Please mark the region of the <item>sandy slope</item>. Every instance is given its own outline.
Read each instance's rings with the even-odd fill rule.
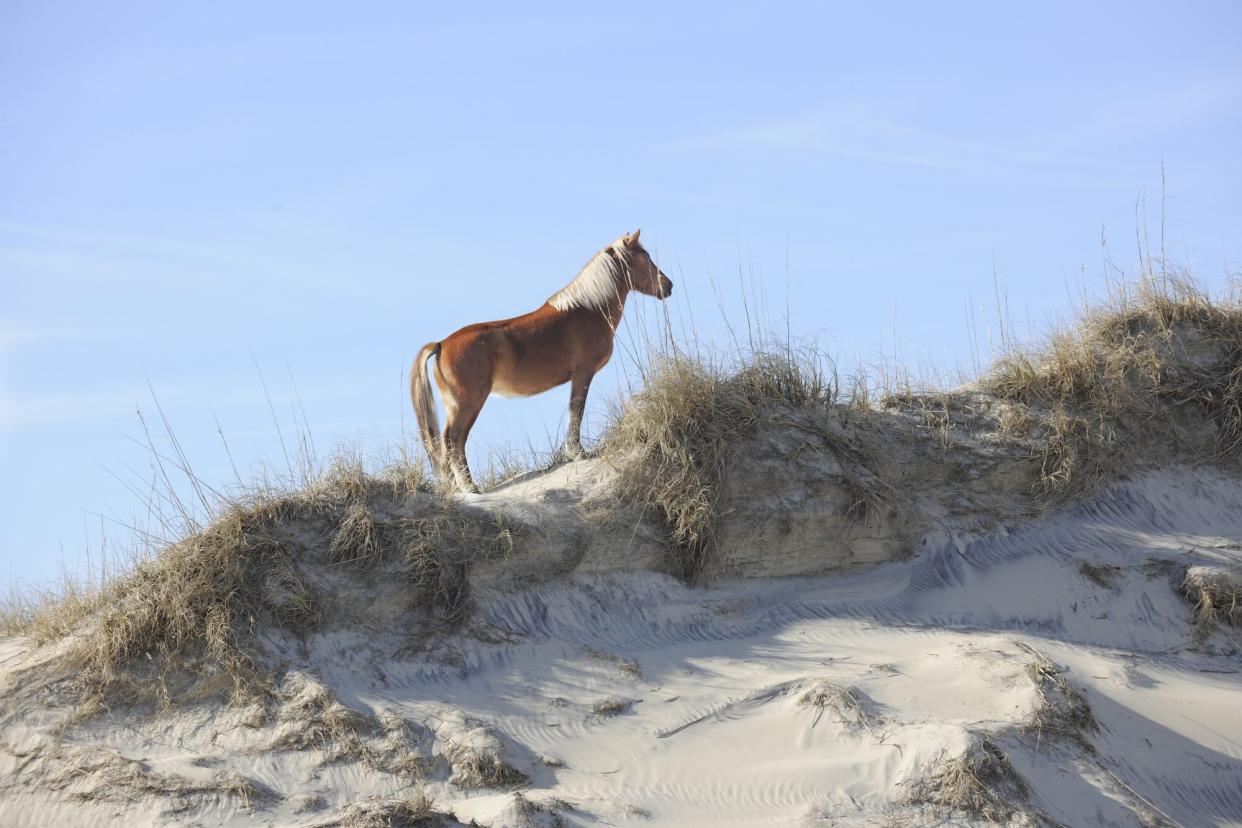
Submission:
[[[1202,470],[1178,469],[1111,487],[1073,510],[1014,531],[982,534],[931,533],[915,557],[847,576],[740,581],[697,590],[655,573],[600,569],[524,589],[485,590],[468,629],[413,655],[400,629],[335,629],[298,644],[272,638],[288,659],[281,687],[288,702],[279,714],[209,704],[152,718],[117,712],[68,728],[54,750],[63,712],[29,703],[9,713],[0,760],[4,825],[336,825],[351,803],[406,797],[419,777],[439,808],[484,825],[594,824],[713,825],[860,825],[965,824],[970,817],[914,800],[938,765],[986,742],[997,745],[1030,792],[1003,817],[1014,824],[1242,826],[1242,662],[1232,630],[1196,639],[1187,602],[1174,589],[1186,564],[1212,561],[1242,566],[1242,482]],[[1029,729],[1046,700],[1026,669],[1043,655],[1084,695],[1099,729],[1074,732]],[[365,755],[352,755],[286,711],[321,710],[331,697],[364,716]],[[7,695],[32,661],[49,657],[8,639],[0,654]],[[471,757],[490,757],[491,787],[470,787]],[[1092,580],[1082,563],[1117,567]],[[843,699],[820,708],[807,698]]]

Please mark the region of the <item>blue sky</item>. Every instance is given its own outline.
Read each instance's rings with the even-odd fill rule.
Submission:
[[[923,372],[972,366],[971,318],[983,346],[996,323],[993,272],[1020,333],[1039,329],[1103,286],[1102,234],[1119,266],[1136,264],[1136,225],[1158,250],[1164,165],[1167,254],[1218,286],[1242,258],[1242,13],[1236,3],[832,4],[451,5],[371,3],[316,9],[307,4],[0,2],[0,6],[0,576],[39,583],[99,552],[101,526],[114,550],[130,541],[151,471],[137,408],[158,432],[152,388],[197,474],[215,487],[234,480],[221,431],[244,478],[261,464],[284,468],[283,451],[260,379],[261,371],[290,452],[303,425],[322,455],[342,441],[381,453],[411,425],[403,375],[418,347],[465,324],[533,310],[605,243],[636,226],[678,288],[666,308],[678,326],[692,322],[708,339],[720,334],[719,305],[739,319],[739,274],[799,336],[815,338],[846,367],[898,359]],[[489,402],[471,441],[476,466],[490,445],[546,445],[564,425],[565,389],[529,400]],[[597,383],[586,430],[595,434],[628,361],[623,354]]]

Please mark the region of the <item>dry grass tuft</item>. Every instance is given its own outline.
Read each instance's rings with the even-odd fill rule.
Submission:
[[[216,772],[213,778],[212,788],[222,794],[230,796],[240,800],[247,809],[254,808],[256,804],[273,797],[274,793],[261,785],[254,780],[238,772],[221,770]]]
[[[350,805],[337,821],[326,823],[343,828],[438,828],[442,826],[455,826],[461,824],[452,813],[437,811],[433,800],[422,790],[413,795],[400,799],[374,801]]]
[[[418,519],[402,519],[394,523],[390,530],[400,551],[402,569],[418,601],[425,606],[437,609],[448,624],[460,623],[468,614],[470,593],[467,575],[469,566],[475,560],[502,557],[512,554],[519,527],[499,516],[473,516],[446,502],[440,512]]]
[[[1193,616],[1198,636],[1202,639],[1208,637],[1220,623],[1242,627],[1242,573],[1217,566],[1192,566],[1187,571],[1181,587],[1183,593],[1193,606]]]
[[[1042,432],[1036,444],[1036,452],[1039,462],[1039,486],[1044,494],[1067,496],[1082,493],[1104,479],[1108,473],[1104,449],[1111,444],[1113,437],[1104,421],[1093,422],[1059,408],[1050,412],[1042,425]]]
[[[452,751],[451,760],[452,772],[448,782],[465,789],[498,788],[502,789],[522,786],[529,782],[528,776],[505,762],[495,752],[472,747],[460,747]]]
[[[301,750],[316,749],[328,752],[333,760],[363,756],[367,752],[363,739],[377,730],[375,720],[345,706],[324,686],[312,681],[304,680],[290,692],[285,694],[280,708],[277,735],[266,750]]]
[[[1035,424],[1024,405],[1012,401],[1008,401],[1000,405],[997,424],[1000,435],[1022,440],[1029,440]]]
[[[529,780],[527,775],[510,764],[506,759],[507,750],[500,734],[491,726],[480,721],[463,718],[459,722],[460,727],[447,737],[443,726],[437,730],[437,737],[444,745],[444,755],[451,767],[450,784],[467,789],[493,788],[510,789],[525,785]]]
[[[152,797],[170,797],[183,801],[191,797],[231,798],[250,810],[280,797],[277,793],[250,778],[232,770],[218,770],[207,780],[197,780],[176,774],[154,771],[142,762],[125,757],[114,751],[97,746],[75,745],[49,751],[37,750],[28,754],[22,781],[50,790],[64,792],[73,799],[92,802],[101,801],[136,803],[146,802]]]
[[[718,506],[731,447],[758,427],[762,420],[780,406],[801,408],[826,406],[835,399],[835,387],[823,376],[813,355],[803,357],[791,351],[756,353],[734,368],[704,357],[679,354],[662,357],[651,371],[642,390],[629,399],[615,416],[604,443],[604,455],[620,470],[619,491],[624,501],[654,511],[669,533],[672,549],[670,565],[675,574],[690,581],[700,576],[715,541]]]
[[[357,760],[380,772],[417,779],[424,779],[436,763],[428,750],[420,750],[418,745],[430,743],[433,738],[429,732],[397,715],[387,715],[382,719],[347,708],[323,684],[297,675],[283,687],[276,736],[264,751],[319,750],[325,754],[324,764]]]
[[[903,410],[913,412],[922,422],[933,442],[942,454],[947,454],[953,446],[954,440],[953,430],[954,424],[950,410],[951,394],[939,392],[917,392],[909,388],[896,392],[883,395],[879,400],[879,408],[884,409]]]
[[[385,773],[420,779],[427,777],[438,764],[428,749],[425,753],[418,749],[418,745],[430,743],[434,737],[424,726],[414,724],[398,715],[390,714],[380,719],[383,737],[369,745],[366,760],[370,767]]]
[[[945,809],[996,822],[1005,822],[1026,809],[1025,805],[1029,797],[1029,787],[1013,768],[1006,755],[988,737],[976,737],[961,756],[942,761],[917,782],[910,798],[911,804],[929,804]]]
[[[264,605],[269,608],[278,624],[288,629],[300,631],[308,631],[317,628],[322,620],[321,598],[296,574],[291,565],[275,565],[266,573],[262,585],[262,597]]]
[[[625,714],[630,712],[637,700],[632,699],[614,699],[601,700],[592,705],[591,710],[592,714],[601,717],[610,717]]]
[[[329,551],[332,562],[348,564],[364,567],[372,567],[383,562],[385,545],[382,541],[380,530],[370,509],[361,501],[355,501],[348,507],[330,544]]]
[[[1042,414],[1036,445],[1042,471],[1041,484],[1047,494],[1077,494],[1110,472],[1109,459],[1114,443],[1120,439],[1137,448],[1144,439],[1169,440],[1172,418],[1180,412],[1194,412],[1214,424],[1217,456],[1236,458],[1242,448],[1242,304],[1234,297],[1215,300],[1187,275],[1150,276],[1119,293],[1110,304],[1085,312],[1076,329],[1052,333],[1041,348],[1029,353],[1012,347],[991,369],[981,386],[996,396],[1026,405],[1028,414]]]
[[[325,472],[308,486],[293,495],[294,501],[303,500],[308,506],[331,512],[349,504],[380,500],[398,503],[413,495],[432,492],[436,489],[424,465],[403,459],[384,464],[376,472],[368,472],[366,462],[359,456],[339,455],[331,461]]]
[[[513,828],[563,828],[565,821],[559,814],[560,810],[569,808],[568,803],[557,799],[545,800],[537,803],[528,799],[520,792],[514,792],[511,797],[510,805],[498,816],[495,825],[515,826]]]
[[[1025,668],[1026,675],[1036,686],[1039,699],[1033,718],[1024,728],[1027,733],[1034,736],[1038,744],[1042,743],[1046,735],[1071,739],[1089,752],[1093,750],[1087,735],[1100,729],[1081,690],[1070,684],[1059,667],[1047,658],[1041,656],[1035,661],[1027,664]]]
[[[626,658],[618,654],[602,651],[585,645],[582,649],[585,654],[596,660],[610,664],[626,676],[637,680],[642,678],[642,667],[636,660]]]
[[[849,731],[853,732],[865,730],[875,736],[875,726],[882,722],[882,717],[874,709],[874,704],[860,691],[852,687],[845,687],[826,681],[818,681],[799,698],[798,703],[803,706],[814,707],[816,711],[813,727],[818,724],[825,711],[830,711],[836,720]]]
[[[110,587],[107,596],[74,648],[84,667],[80,677],[84,686],[98,692],[135,688],[120,675],[123,667],[144,660],[154,668],[153,694],[164,702],[170,701],[170,672],[191,668],[205,676],[227,675],[237,691],[249,688],[258,674],[242,638],[252,635],[261,617],[304,631],[317,620],[316,602],[292,568],[290,546],[246,511],[235,507],[202,531],[175,544]]]
[[[90,577],[75,577],[66,573],[54,588],[19,588],[15,585],[11,585],[9,594],[0,601],[0,634],[29,636],[37,645],[61,639],[75,628],[77,624],[101,605],[104,587]]]
[[[1114,579],[1122,569],[1118,566],[1107,564],[1096,564],[1084,561],[1080,565],[1078,569],[1079,573],[1092,582],[1106,589],[1111,589],[1114,584]]]

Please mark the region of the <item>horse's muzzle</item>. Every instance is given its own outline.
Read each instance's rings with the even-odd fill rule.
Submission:
[[[660,276],[660,299],[666,298],[671,294],[673,287],[673,282],[661,273]]]

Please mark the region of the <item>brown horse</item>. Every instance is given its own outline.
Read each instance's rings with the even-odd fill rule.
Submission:
[[[423,346],[414,363],[411,378],[411,395],[424,444],[438,472],[468,491],[478,491],[471,477],[464,450],[467,437],[489,393],[528,397],[571,381],[568,430],[563,450],[564,457],[574,459],[584,455],[580,439],[581,422],[591,379],[608,362],[628,292],[632,290],[662,299],[671,294],[672,283],[659,269],[639,242],[638,229],[604,248],[590,260],[573,281],[532,312],[509,319],[466,326],[441,341]],[[425,365],[432,356],[439,356],[433,372],[446,409],[446,426],[439,436],[437,416]]]

